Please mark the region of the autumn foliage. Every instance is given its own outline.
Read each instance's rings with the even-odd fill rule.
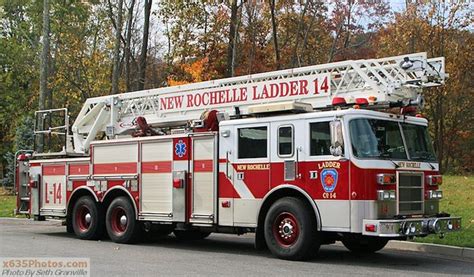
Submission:
[[[474,168],[473,99],[473,54],[474,44],[472,6],[466,1],[405,1],[404,5],[381,1],[288,1],[266,1],[244,0],[208,1],[161,0],[153,2],[150,19],[150,30],[146,64],[145,89],[211,80],[229,75],[243,75],[349,59],[379,57],[416,52],[427,52],[429,57],[446,56],[446,70],[451,76],[444,87],[427,90],[424,115],[430,119],[430,129],[443,172],[472,172]],[[51,1],[51,46],[48,86],[53,95],[53,108],[68,107],[72,119],[77,115],[85,99],[111,93],[115,30],[109,11],[116,12],[103,1]],[[0,123],[1,155],[15,150],[15,131],[25,117],[32,116],[38,105],[39,71],[39,57],[41,50],[42,1],[0,1]],[[142,1],[124,1],[120,58],[119,92],[139,88],[139,64],[142,41],[143,9]]]

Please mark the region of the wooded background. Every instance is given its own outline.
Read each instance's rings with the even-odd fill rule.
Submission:
[[[390,1],[336,1],[244,0],[207,1],[157,0],[56,1],[0,0],[0,110],[1,170],[4,184],[11,184],[12,172],[7,169],[16,149],[32,148],[33,112],[38,109],[67,107],[74,118],[88,97],[152,88],[324,63],[348,59],[371,58],[426,51],[429,57],[446,56],[446,71],[451,75],[445,86],[427,90],[425,96],[427,103],[423,113],[430,121],[430,130],[443,173],[472,173],[474,166],[473,106],[473,5],[466,1]]]

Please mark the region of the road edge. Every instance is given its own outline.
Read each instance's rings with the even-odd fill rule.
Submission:
[[[392,249],[410,251],[414,251],[434,254],[450,256],[451,257],[464,258],[474,260],[474,248],[452,246],[427,243],[422,243],[402,241],[396,241],[392,240],[387,244],[386,249]]]

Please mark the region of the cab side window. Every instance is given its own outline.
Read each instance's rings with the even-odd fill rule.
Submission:
[[[313,156],[327,155],[331,155],[330,150],[331,143],[330,134],[330,129],[329,122],[316,122],[314,123],[310,123],[310,155]]]
[[[278,128],[278,155],[281,156],[292,156],[293,154],[293,145],[294,141],[293,130],[293,126],[282,126]]]
[[[267,154],[268,136],[267,127],[251,127],[247,128],[238,128],[238,159],[257,158],[266,158]]]

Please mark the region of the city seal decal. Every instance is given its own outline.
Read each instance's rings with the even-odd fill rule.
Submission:
[[[179,140],[175,145],[175,154],[180,158],[182,158],[186,153],[186,144],[182,141],[184,140]]]
[[[337,185],[338,179],[338,173],[336,169],[331,168],[329,169],[323,169],[321,173],[321,180],[322,186],[325,192],[328,193],[332,193],[335,189]]]

